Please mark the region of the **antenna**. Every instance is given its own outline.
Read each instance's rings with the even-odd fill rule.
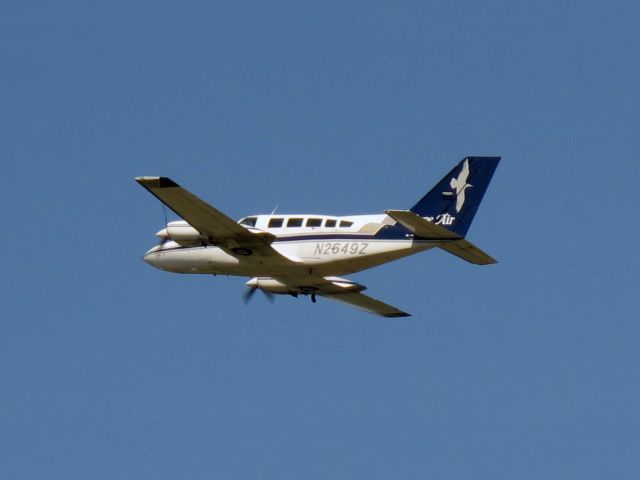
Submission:
[[[270,215],[274,215],[279,206],[280,205],[276,205],[272,211]]]

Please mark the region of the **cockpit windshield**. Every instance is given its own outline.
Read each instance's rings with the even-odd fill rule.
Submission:
[[[251,227],[255,227],[256,221],[257,221],[257,217],[245,217],[239,221],[239,224],[244,226]]]

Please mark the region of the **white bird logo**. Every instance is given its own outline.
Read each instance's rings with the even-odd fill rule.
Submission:
[[[470,172],[468,159],[464,161],[464,162],[461,170],[457,178],[452,178],[450,182],[450,187],[455,190],[456,200],[456,212],[460,212],[465,202],[465,190],[469,187],[473,187],[473,185],[466,183]],[[445,194],[451,195],[455,192],[447,192]]]

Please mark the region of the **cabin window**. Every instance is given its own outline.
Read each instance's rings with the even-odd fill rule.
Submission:
[[[320,227],[322,223],[322,219],[320,218],[309,218],[307,221],[306,226],[309,227]]]
[[[290,218],[287,223],[287,227],[301,227],[303,223],[303,218]]]
[[[353,224],[353,222],[349,221],[343,221],[345,220],[339,222],[341,223],[339,224],[340,228],[348,228],[352,226]]]
[[[334,219],[327,219],[325,223],[325,227],[330,228],[335,228],[336,224],[336,220]]]
[[[257,217],[247,217],[240,220],[239,224],[250,227],[255,227],[256,221],[257,221]]]
[[[283,225],[283,218],[272,218],[269,220],[268,227],[271,228],[281,228]]]

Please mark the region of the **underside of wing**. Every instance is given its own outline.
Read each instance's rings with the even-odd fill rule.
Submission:
[[[321,292],[318,294],[330,300],[334,300],[347,305],[353,307],[381,316],[390,318],[411,316],[410,314],[402,311],[390,305],[363,294],[362,292],[347,292],[326,294]]]
[[[232,254],[266,256],[284,258],[270,246],[274,237],[266,232],[255,233],[245,228],[229,217],[166,177],[137,177],[136,181],[188,223],[202,235],[205,243],[219,246]]]
[[[406,317],[411,315],[392,306],[361,293],[366,287],[350,280],[338,277],[322,277],[311,274],[304,277],[277,277],[280,282],[290,287],[293,292],[305,294],[313,294],[348,305],[349,306],[363,310],[367,312],[385,317]]]

